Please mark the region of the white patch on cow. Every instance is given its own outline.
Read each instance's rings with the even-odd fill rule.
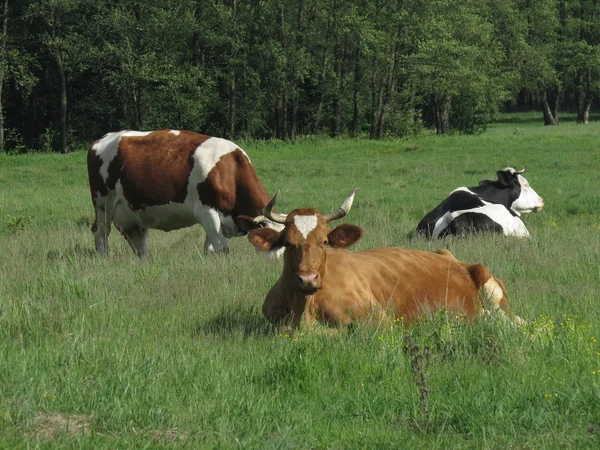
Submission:
[[[481,313],[482,316],[490,316],[493,314],[497,314],[504,319],[508,320],[506,313],[501,309],[500,304],[503,297],[503,293],[502,289],[498,283],[494,278],[490,278],[481,288],[481,294],[482,298],[485,303]],[[522,325],[527,324],[525,320],[515,314],[512,318],[513,322],[517,325]]]
[[[170,130],[169,133],[172,134],[176,135],[177,137],[180,133],[180,131],[178,130]]]
[[[534,210],[541,210],[544,205],[544,201],[529,184],[529,182],[522,175],[518,175],[518,180],[521,186],[521,191],[519,197],[515,200],[511,206],[511,209],[518,214],[531,212]]]
[[[503,297],[503,293],[502,289],[498,283],[494,278],[491,278],[482,286],[481,291],[483,295],[486,302],[486,307],[492,311],[492,312],[496,312],[500,310],[500,303]]]
[[[150,206],[137,210],[132,210],[127,203],[124,197],[120,181],[116,184],[115,189],[117,196],[121,201],[117,204],[114,215],[114,223],[124,228],[129,228],[135,225],[145,228],[149,228],[158,229],[164,231],[169,231],[191,226],[199,222],[194,215],[189,202],[180,203],[174,202],[162,205]]]
[[[294,223],[299,232],[300,232],[306,240],[308,234],[316,228],[318,221],[316,215],[295,215],[294,218]]]
[[[502,227],[504,235],[526,238],[531,236],[520,218],[512,215],[509,210],[502,205],[490,203],[482,200],[484,204],[482,207],[470,209],[448,212],[436,221],[433,232],[433,237],[438,237],[450,224],[454,220],[461,215],[467,213],[475,213],[484,215]]]
[[[145,136],[151,133],[151,132],[123,131],[107,133],[107,134],[93,145],[92,148],[98,157],[102,160],[102,164],[100,168],[100,173],[105,183],[107,182],[108,176],[108,170],[110,163],[115,157],[117,154],[120,140],[124,136]]]
[[[193,155],[194,165],[189,181],[195,185],[205,180],[210,172],[215,166],[221,157],[239,149],[249,160],[248,156],[242,149],[232,142],[221,138],[211,137],[201,144],[196,150]]]
[[[449,195],[450,195],[456,192],[465,192],[469,193],[474,196],[479,197],[478,195],[470,190],[466,187],[459,187],[451,192]]]

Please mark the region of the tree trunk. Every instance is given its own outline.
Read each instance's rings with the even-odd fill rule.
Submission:
[[[235,128],[236,114],[236,90],[235,75],[235,71],[233,68],[231,71],[229,101],[229,122],[228,139],[234,139]]]
[[[233,61],[237,51],[237,47],[236,36],[234,35],[230,37],[230,63],[231,64],[229,78],[229,126],[227,133],[229,139],[234,139],[236,118],[236,102],[237,98],[236,85],[236,71],[235,67],[231,62]],[[237,0],[231,0],[232,17],[231,20],[234,25],[236,24],[237,16]]]
[[[359,100],[360,78],[360,46],[358,42],[357,43],[355,54],[354,74],[353,97],[353,113],[351,125],[350,130],[350,138],[356,138],[358,131],[359,109]]]
[[[331,137],[338,137],[341,135],[342,111],[342,96],[345,91],[347,71],[347,60],[346,53],[347,49],[345,44],[342,52],[337,44],[334,48],[334,55],[337,55],[335,64],[335,68],[338,80],[332,106],[332,111],[333,121],[331,131]]]
[[[544,91],[541,103],[544,120],[544,125],[557,125],[557,121],[553,114],[552,109],[548,100],[548,96],[546,91]]]
[[[276,102],[276,138],[283,140],[286,138],[286,105],[285,90],[281,89]]]
[[[7,24],[8,20],[8,0],[4,0],[2,14],[3,14],[2,25],[2,31],[0,37],[0,59],[1,63],[0,70],[0,153],[5,152],[5,145],[4,147],[5,139],[4,118],[3,109],[3,95],[2,97],[5,75],[4,64],[6,57]]]
[[[289,115],[288,138],[293,139],[296,137],[298,125],[298,116],[300,89],[301,80],[298,68],[296,67],[293,75],[294,79],[293,94],[291,101],[290,100]],[[303,34],[304,12],[304,0],[300,0],[298,3],[297,26],[295,36],[296,38],[294,51],[303,48],[304,44]]]
[[[442,94],[441,96],[435,95],[434,96],[435,113],[436,131],[437,134],[446,134],[450,129],[449,117],[451,102],[451,96],[448,94]]]
[[[59,123],[59,151],[64,154],[68,153],[67,134],[67,108],[68,104],[67,99],[67,94],[66,77],[61,55],[59,52],[56,56],[56,62],[58,71],[60,91]]]
[[[590,95],[586,95],[586,92],[581,91],[578,96],[578,108],[577,123],[588,124],[589,120],[589,116],[593,97]]]

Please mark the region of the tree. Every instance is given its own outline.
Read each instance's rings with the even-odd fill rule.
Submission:
[[[417,85],[424,98],[426,107],[430,112],[430,120],[439,135],[447,133],[451,128],[463,132],[474,132],[489,122],[497,110],[500,102],[510,97],[509,85],[503,70],[506,64],[506,56],[491,18],[489,6],[478,1],[436,0],[428,3],[426,8],[422,11],[419,23],[418,32],[421,37],[418,52],[415,59],[415,75],[420,81]]]
[[[574,90],[577,104],[577,122],[587,124],[589,120],[589,114],[594,96],[600,95],[600,3],[596,0],[583,0],[579,2],[573,3],[564,1],[560,2],[561,22],[561,38],[558,50],[562,78],[565,86]]]

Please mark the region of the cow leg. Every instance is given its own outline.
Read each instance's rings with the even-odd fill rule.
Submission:
[[[116,208],[114,216],[114,224],[121,233],[137,256],[142,257],[146,256],[147,252],[147,229],[139,225],[134,212],[127,206],[123,203],[119,203]]]
[[[197,212],[195,210],[195,215],[205,230],[206,234],[206,239],[204,245],[204,249],[205,253],[229,253],[229,249],[227,240],[222,232],[221,220],[218,212],[210,208],[203,208]]]
[[[95,247],[98,253],[105,256],[108,252],[108,241],[111,229],[112,218],[113,218],[115,207],[114,200],[115,196],[113,191],[106,196],[100,196],[94,200],[95,214],[95,221],[92,227],[95,243]]]
[[[506,289],[502,280],[493,276],[489,270],[484,266],[480,264],[475,264],[467,267],[471,277],[480,291],[480,295],[483,301],[482,315],[493,313],[498,314],[502,317],[507,317],[519,325],[524,324],[524,320],[510,311],[507,296]]]

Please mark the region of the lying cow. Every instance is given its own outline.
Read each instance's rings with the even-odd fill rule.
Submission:
[[[347,325],[355,320],[385,322],[391,317],[411,323],[424,314],[443,308],[472,318],[482,313],[484,305],[488,311],[497,311],[521,323],[521,318],[511,315],[504,284],[483,265],[462,263],[446,250],[439,250],[435,253],[397,248],[383,248],[352,252],[345,250],[361,238],[363,230],[355,225],[343,224],[330,231],[328,223],[343,217],[350,211],[356,190],[354,190],[335,213],[325,215],[313,208],[296,209],[287,216],[271,212],[277,197],[277,193],[262,212],[267,218],[286,227],[280,232],[266,228],[252,230],[247,237],[258,250],[269,251],[285,246],[283,273],[268,293],[263,306],[263,313],[274,324],[299,326],[302,316],[308,325],[318,321],[330,325]]]
[[[200,223],[206,231],[205,252],[228,252],[228,238],[247,234],[248,230],[263,226],[282,230],[282,226],[265,219],[254,221],[270,198],[258,177],[246,153],[236,145],[228,140],[202,135],[191,131],[160,130],[151,132],[123,131],[109,133],[92,144],[87,157],[89,180],[96,218],[92,228],[96,250],[102,254],[108,252],[108,240],[112,220],[139,257],[147,254],[147,230],[151,228],[169,231]]]
[[[529,237],[529,233],[520,217],[521,213],[528,213],[534,210],[541,211],[545,202],[530,186],[527,180],[521,175],[525,169],[519,171],[509,167],[497,172],[497,181],[483,180],[475,187],[461,187],[455,190],[439,205],[425,216],[417,226],[417,232],[430,237],[443,237],[449,235],[464,236],[470,234],[488,232],[501,233],[508,236]]]

